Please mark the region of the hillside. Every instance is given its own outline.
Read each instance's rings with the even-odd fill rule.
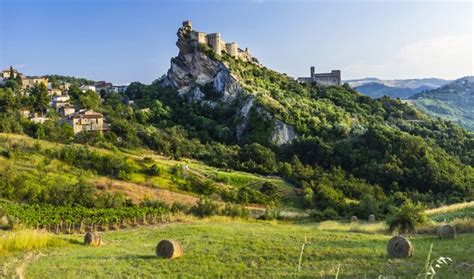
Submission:
[[[415,95],[410,98],[415,105],[434,117],[441,117],[450,120],[471,131],[474,131],[474,77],[465,77],[436,89],[418,94]]]
[[[12,201],[21,202],[27,200],[33,203],[46,203],[62,206],[86,205],[90,201],[98,207],[119,207],[128,203],[139,204],[150,200],[160,202],[168,206],[179,205],[185,209],[196,205],[200,197],[212,195],[214,200],[224,203],[243,204],[258,215],[269,205],[276,205],[284,211],[295,211],[302,207],[302,200],[296,196],[292,185],[277,177],[267,177],[241,172],[231,172],[211,167],[194,160],[175,160],[158,155],[146,150],[121,151],[87,147],[82,145],[65,145],[35,140],[22,136],[10,134],[0,134],[0,181],[2,198]],[[266,183],[274,186],[276,191],[272,197],[258,191]],[[77,196],[72,189],[78,187],[90,193],[90,196]],[[5,211],[9,213],[9,205],[4,203]],[[21,219],[25,216],[17,215]]]
[[[385,96],[389,96],[392,98],[396,98],[407,99],[415,94],[429,90],[438,88],[448,83],[450,81],[436,78],[414,79],[386,80],[383,80],[375,78],[367,78],[365,79],[349,80],[345,81],[358,92],[373,98],[379,98]]]
[[[318,172],[338,173],[350,180],[352,185],[359,184],[361,188],[370,189],[372,195],[381,190],[389,191],[395,185],[404,191],[413,191],[413,185],[427,185],[426,190],[436,191],[437,186],[445,187],[429,178],[418,180],[421,168],[445,169],[438,164],[451,157],[455,161],[460,160],[467,165],[472,165],[472,150],[468,147],[473,137],[460,130],[460,138],[444,137],[459,128],[445,123],[433,121],[426,115],[399,101],[387,98],[373,100],[361,95],[347,87],[316,87],[298,83],[283,75],[259,65],[233,58],[225,53],[217,57],[208,46],[197,43],[191,39],[192,30],[181,28],[178,32],[179,55],[172,59],[172,65],[162,85],[177,89],[182,97],[196,107],[196,118],[182,121],[200,133],[206,131],[211,139],[220,141],[219,130],[205,129],[201,123],[207,121],[215,126],[229,129],[232,135],[227,141],[243,144],[256,143],[273,149],[280,160],[291,162],[295,155],[301,163],[311,166]],[[296,180],[308,182],[312,190],[322,191],[320,178],[298,174]],[[330,188],[336,189],[341,198],[359,199],[358,194],[349,195],[337,186],[328,181]],[[406,171],[428,158],[439,158],[425,166],[418,165],[417,170]],[[471,177],[468,183],[460,183],[471,188]],[[321,193],[320,198],[325,199],[328,193]],[[406,147],[402,149],[397,146],[397,142]],[[449,147],[451,139],[456,146]],[[468,172],[472,171],[471,167],[465,166]],[[418,154],[419,158],[413,158],[412,154]],[[414,149],[408,152],[408,145]],[[462,152],[456,154],[455,148]]]

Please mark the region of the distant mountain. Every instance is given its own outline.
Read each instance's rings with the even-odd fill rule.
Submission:
[[[457,123],[469,130],[474,132],[474,76],[470,76],[459,79],[436,89],[414,95],[410,98],[416,106],[424,110],[432,116],[445,118]]]
[[[346,82],[360,93],[374,98],[378,98],[386,95],[395,98],[399,98],[406,99],[418,93],[429,90],[438,88],[450,82],[451,81],[435,78],[414,79],[394,80],[383,80],[376,78],[364,78],[366,79],[348,80]]]

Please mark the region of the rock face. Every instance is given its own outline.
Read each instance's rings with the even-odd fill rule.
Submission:
[[[291,141],[297,137],[296,133],[293,127],[293,126],[286,124],[280,120],[276,120],[275,123],[275,127],[272,133],[271,138],[272,142],[273,142],[278,145],[282,145],[287,143]]]
[[[249,119],[248,115],[252,107],[257,106],[254,93],[245,91],[239,83],[238,79],[232,74],[224,62],[218,61],[213,58],[202,51],[197,41],[191,39],[191,29],[187,27],[183,27],[179,29],[177,34],[178,38],[177,44],[179,51],[178,56],[171,59],[171,66],[163,83],[164,86],[171,87],[177,90],[180,95],[184,96],[190,101],[195,101],[208,104],[211,108],[220,103],[224,103],[238,107],[238,115],[234,116],[241,121],[236,126],[235,135],[238,142],[242,141]],[[278,145],[283,145],[296,138],[297,135],[293,127],[279,120],[274,119],[275,127],[268,140]],[[258,107],[257,111],[266,115],[271,115],[262,108]],[[213,96],[208,96],[210,90]]]

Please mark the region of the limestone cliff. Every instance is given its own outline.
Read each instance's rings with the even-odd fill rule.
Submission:
[[[236,125],[234,133],[238,141],[242,141],[249,121],[249,113],[252,108],[257,106],[253,92],[247,92],[240,84],[238,80],[230,71],[224,62],[219,61],[203,51],[199,43],[191,38],[191,29],[188,27],[183,27],[179,29],[177,34],[178,38],[177,45],[180,50],[178,56],[171,59],[171,66],[163,83],[164,86],[172,87],[177,90],[179,94],[186,97],[190,101],[196,101],[202,103],[206,103],[212,107],[219,103],[225,103],[237,107],[238,114],[235,118],[240,120]],[[268,139],[278,145],[283,145],[296,138],[297,135],[292,126],[271,117],[270,113],[259,106],[255,111],[266,118],[270,117],[272,119],[274,128]],[[212,98],[206,95],[206,90],[212,92]]]

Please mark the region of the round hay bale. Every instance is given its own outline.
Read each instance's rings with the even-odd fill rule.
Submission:
[[[451,225],[448,224],[438,227],[437,232],[438,237],[441,239],[454,239],[456,235],[456,233],[455,228]]]
[[[84,237],[84,245],[91,246],[100,246],[102,242],[101,241],[101,237],[99,233],[98,232],[94,232],[90,231],[86,233]]]
[[[396,258],[406,258],[412,256],[414,252],[414,248],[410,240],[402,236],[394,236],[394,237],[390,239],[387,246],[387,250],[389,257]]]
[[[371,222],[375,222],[376,220],[376,218],[374,214],[370,214],[368,217],[368,221]]]
[[[357,222],[358,220],[357,216],[351,216],[350,219],[351,222]]]
[[[179,243],[175,240],[168,240],[164,239],[166,240],[161,240],[156,247],[156,253],[157,257],[171,259],[180,257],[183,255],[183,251]]]

